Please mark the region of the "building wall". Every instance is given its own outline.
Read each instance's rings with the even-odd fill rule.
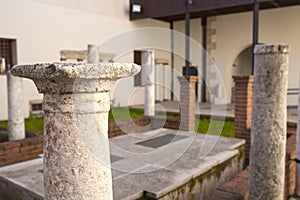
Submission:
[[[116,62],[133,62],[132,50],[122,47],[127,46],[140,46],[134,42],[146,40],[155,46],[163,45],[163,50],[168,50],[170,46],[170,35],[164,30],[164,37],[150,33],[146,34],[140,32],[142,27],[168,28],[170,24],[151,19],[139,20],[132,22],[128,20],[129,1],[121,0],[108,1],[104,0],[79,0],[75,1],[69,0],[62,1],[56,0],[0,0],[0,26],[0,38],[12,38],[17,40],[18,63],[51,62],[60,60],[59,52],[64,49],[77,50],[86,49],[88,43],[99,45],[118,35],[125,35],[129,32],[130,38],[117,41],[110,48],[103,46],[104,51],[116,50]],[[208,83],[209,87],[218,89],[217,94],[219,99],[215,98],[217,103],[229,103],[231,99],[232,76],[234,63],[238,55],[252,43],[252,12],[237,14],[232,14],[208,18],[209,26],[208,66],[217,66],[208,72]],[[300,12],[300,6],[280,8],[281,9],[264,10],[260,12],[260,29],[259,42],[264,43],[284,43],[289,44],[291,48],[290,59],[289,88],[298,88],[299,73],[298,58],[300,51],[300,27],[298,23]],[[119,81],[112,93],[112,99],[115,99],[115,105],[139,104],[143,103],[144,93],[143,87],[133,87],[133,78],[127,78]],[[192,19],[191,24],[191,62],[198,67],[200,73],[202,70],[202,53],[198,50],[202,40],[202,34],[201,19]],[[177,38],[181,36],[176,35],[175,46],[177,53],[175,57],[175,67],[176,73],[174,77],[176,94],[179,94],[179,84],[176,77],[181,73],[184,62],[184,40]],[[42,96],[38,93],[32,81],[24,79],[24,116],[28,118],[30,109],[29,100],[42,100]],[[0,120],[7,119],[6,76],[0,75],[1,98],[0,103]],[[184,34],[184,21],[174,22],[174,30]],[[170,54],[159,50],[155,58],[170,59]],[[297,96],[288,96],[288,105],[297,105]],[[198,94],[201,95],[201,87],[198,87]],[[201,73],[198,81],[201,83]],[[216,85],[220,81],[220,86]]]
[[[226,84],[227,102],[230,102],[232,81],[232,66],[236,58],[241,51],[251,45],[252,41],[252,12],[226,15],[217,17],[216,25],[217,31],[216,36],[217,40],[216,57],[215,61],[224,79],[223,78],[225,86]],[[300,6],[296,6],[292,7],[280,8],[278,9],[264,10],[260,12],[259,35],[259,42],[267,44],[278,43],[282,43],[290,45],[291,53],[290,51],[289,80],[288,88],[299,88],[298,84],[300,68],[298,64],[299,60],[300,46],[299,33],[300,35],[300,28],[298,24],[298,19],[300,16]],[[297,95],[292,96],[288,96],[288,105],[297,105]]]
[[[208,85],[214,85],[210,81],[216,83],[211,79],[215,79],[224,86],[218,87],[226,90],[220,92],[220,103],[231,103],[231,89],[233,85],[232,75],[240,72],[240,75],[249,73],[249,69],[252,66],[245,66],[245,68],[236,70],[232,67],[236,64],[241,65],[249,65],[249,60],[245,59],[237,59],[239,54],[248,47],[252,45],[252,12],[247,12],[245,13],[231,14],[208,18],[208,28],[216,29],[212,39],[210,39],[211,32],[208,32],[208,49],[207,53],[209,54],[208,61]],[[280,8],[260,11],[259,28],[259,42],[265,44],[280,43],[289,44],[291,49],[290,56],[289,81],[289,88],[299,88],[298,83],[300,69],[298,65],[299,60],[297,56],[300,52],[300,41],[298,36],[300,35],[300,27],[298,24],[298,20],[300,16],[300,6],[294,6],[292,7]],[[201,23],[201,19],[193,19],[191,22],[191,37],[197,44],[202,45],[202,39],[201,34],[202,30]],[[195,53],[191,46],[191,59],[192,63],[198,66],[199,73],[202,69],[201,56],[199,52]],[[185,29],[184,21],[179,21],[175,23],[175,30],[184,33]],[[181,68],[184,64],[184,59],[176,57],[175,62],[176,70],[181,70]],[[288,96],[288,105],[297,105],[297,95]],[[178,48],[184,48],[184,44],[182,45],[174,45]],[[217,76],[222,79],[223,80],[218,80]],[[249,52],[245,52],[250,56]],[[215,71],[214,67],[216,65],[216,71]],[[213,73],[210,72],[211,68]],[[201,78],[199,77],[199,83]]]
[[[168,24],[154,20],[147,19],[134,22],[129,22],[127,13],[129,1],[119,0],[108,1],[100,0],[82,0],[74,1],[68,0],[64,1],[54,0],[0,0],[0,28],[0,38],[12,38],[17,40],[18,63],[51,62],[60,60],[60,50],[66,49],[75,50],[87,49],[87,44],[94,44],[98,45],[112,37],[123,32],[133,30],[137,28],[150,26],[157,27],[168,27]],[[43,95],[39,95],[32,81],[23,79],[24,95],[24,116],[29,117],[29,100],[41,100]],[[0,75],[1,102],[0,115],[0,120],[7,119],[7,109],[6,76]],[[128,89],[133,90],[133,79],[129,78],[125,80],[128,85]],[[138,103],[143,102],[143,94],[140,98],[136,97]],[[129,53],[128,57],[127,62],[132,62],[133,58]]]

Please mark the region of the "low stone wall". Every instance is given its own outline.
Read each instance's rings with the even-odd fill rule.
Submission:
[[[0,167],[20,162],[36,158],[43,152],[43,136],[38,137],[30,138],[27,139],[10,142],[8,142],[0,143]]]
[[[178,199],[200,199],[211,200],[212,193],[213,195],[217,187],[233,177],[239,172],[243,169],[243,165],[245,156],[244,149],[244,145],[237,147],[238,153],[233,157],[223,162],[216,165],[200,175],[193,178],[186,183],[165,195],[159,198],[151,198],[151,194],[147,194],[147,191],[144,195],[144,198],[157,199],[161,200]]]

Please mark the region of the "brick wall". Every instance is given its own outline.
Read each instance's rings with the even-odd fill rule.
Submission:
[[[37,158],[39,154],[42,154],[43,150],[43,136],[35,137],[17,141],[7,142],[0,143],[0,167],[32,159]],[[132,120],[127,120],[121,121],[117,124],[114,122],[109,123],[109,137],[113,137],[125,134],[118,125],[121,125],[121,127],[124,127],[129,130],[144,131],[151,128],[150,122],[152,120],[148,117],[142,116],[144,117],[139,117]]]
[[[132,119],[124,120],[116,122],[110,122],[108,126],[108,134],[109,138],[110,138],[122,135],[129,133],[136,132],[142,132],[146,131],[151,130],[151,118],[147,116],[143,116],[136,118]]]
[[[26,139],[17,141],[0,143],[0,167],[32,159],[39,157],[37,156],[42,153],[43,145],[43,137],[41,136],[39,137],[30,138]]]
[[[233,76],[233,77],[235,84],[235,97],[234,101],[235,105],[234,109],[235,115],[234,123],[235,135],[236,138],[244,139],[246,140],[245,149],[245,158],[246,166],[249,162],[250,148],[250,143],[251,139],[250,134],[251,123],[252,111],[252,105],[253,87],[253,83],[254,81],[253,76]]]
[[[166,119],[163,117],[154,117],[153,119],[152,117],[151,126],[152,124],[152,129],[163,128],[161,127],[166,128],[177,130],[178,130],[180,125],[180,119],[178,118],[166,118]]]
[[[0,167],[32,159],[37,158],[39,154],[42,154],[43,148],[43,137],[41,136],[39,137],[35,137],[17,141],[0,143]],[[133,132],[144,132],[150,130],[154,128],[159,128],[163,127],[173,129],[178,129],[180,123],[180,119],[176,118],[167,118],[163,126],[160,125],[162,121],[160,117],[155,117],[151,118],[146,116],[142,116],[140,117],[128,120],[124,120],[116,122],[110,122],[108,126],[110,126],[108,130],[109,138],[118,136],[123,135],[127,133]]]
[[[296,160],[295,162],[296,154],[296,134],[288,134],[288,136],[286,146],[286,154],[285,173],[285,199],[294,194],[295,190],[296,182]]]

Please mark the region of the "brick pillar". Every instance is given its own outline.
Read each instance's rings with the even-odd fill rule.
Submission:
[[[249,163],[250,141],[251,141],[250,132],[252,112],[252,105],[253,87],[253,83],[254,81],[253,76],[233,76],[233,77],[235,84],[235,108],[234,106],[235,112],[234,125],[235,133],[235,137],[237,138],[244,139],[246,140],[245,149],[245,163],[247,164]]]
[[[180,112],[181,120],[179,129],[185,131],[189,131],[194,132],[195,128],[195,85],[199,77],[195,76],[184,76],[186,77],[180,76],[182,77],[178,77],[178,79],[180,83]]]

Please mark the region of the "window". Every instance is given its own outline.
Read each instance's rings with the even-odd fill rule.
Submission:
[[[34,115],[41,115],[43,114],[42,107],[42,100],[31,100],[30,103],[31,114]]]
[[[142,86],[142,77],[141,73],[142,69],[139,73],[134,76],[134,87],[137,87]],[[134,51],[134,63],[139,65],[143,64],[140,62],[142,62],[141,58],[142,54],[141,51]]]
[[[42,111],[42,104],[40,103],[38,104],[32,104],[32,112],[38,111]]]
[[[17,64],[16,59],[16,41],[12,39],[6,39],[0,38],[0,66],[1,68],[0,73],[3,74],[4,74],[6,70],[11,68],[13,65]]]

